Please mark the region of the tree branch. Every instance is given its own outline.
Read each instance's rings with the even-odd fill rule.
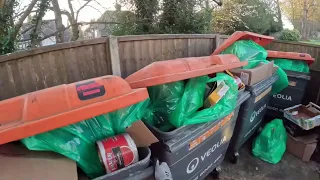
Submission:
[[[37,40],[41,41],[56,35],[58,33],[62,31],[64,31],[70,28],[71,26],[75,25],[84,26],[82,25],[97,24],[122,24],[124,23],[116,22],[78,22],[80,23],[71,24],[68,26],[60,30],[58,30],[41,38]],[[23,42],[32,40],[31,39],[30,37],[29,39],[24,39],[17,42]]]
[[[213,3],[214,1],[217,5],[222,6],[222,4],[223,4],[221,0],[213,0]]]
[[[35,25],[31,25],[31,26],[19,33],[22,34],[23,34],[27,32],[33,28],[35,27]]]
[[[55,15],[56,21],[55,20],[56,29],[59,30],[63,29],[64,27],[64,26],[62,22],[62,14],[60,8],[60,6],[58,0],[52,0],[53,10]],[[58,43],[62,43],[64,40],[64,31],[60,31],[60,32],[56,34],[56,42]]]
[[[94,9],[100,13],[102,16],[103,13],[98,9],[90,5],[87,5],[87,6],[92,8],[93,9]]]
[[[66,0],[68,1],[68,5],[71,13],[72,21],[74,20],[74,12],[73,7],[71,1],[72,0]]]
[[[87,2],[85,3],[77,10],[76,15],[76,19],[74,20],[78,21],[78,17],[81,10],[91,2],[93,0],[87,0]]]
[[[115,22],[109,22],[99,21],[95,21],[93,22],[80,22],[75,24],[79,25],[83,25],[96,24],[123,24],[125,23]]]
[[[31,26],[26,29],[20,32],[20,34],[24,34],[36,26],[33,24],[28,24]],[[49,22],[56,21],[55,19],[51,19],[49,20],[44,20],[41,22],[45,23]]]
[[[15,18],[20,17],[24,12],[24,11],[17,14],[12,18]],[[29,13],[33,13],[37,11],[35,10],[34,10]]]
[[[56,35],[58,33],[62,31],[64,31],[70,28],[72,26],[70,25],[60,30],[56,31],[55,32],[45,36],[37,40],[41,41]],[[30,38],[28,39],[24,39],[17,42],[24,42],[29,41],[32,39]]]
[[[72,22],[72,17],[70,13],[71,12],[69,12],[65,10],[60,10],[60,12],[62,15],[66,15],[70,23]],[[51,11],[55,11],[53,7],[49,7],[49,8]]]
[[[99,1],[93,0],[94,2],[98,4],[98,5],[106,10],[107,8],[101,5],[101,3],[97,2]]]
[[[37,2],[39,0],[32,0],[28,7],[24,12],[20,18],[15,26],[15,32],[13,33],[13,37],[11,37],[15,39],[20,29],[21,28],[24,21],[28,16],[31,12],[33,8]]]

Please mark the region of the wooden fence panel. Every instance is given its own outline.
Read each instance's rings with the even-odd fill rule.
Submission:
[[[69,83],[104,75],[112,74],[110,57],[109,54],[108,38],[101,38],[93,40],[74,42],[39,48],[27,51],[14,53],[10,55],[0,57],[0,100],[9,98],[27,93],[46,88],[62,84]]]
[[[215,35],[210,34],[208,35],[159,35],[137,36],[128,36],[118,37],[119,53],[120,59],[121,73],[122,77],[126,77],[140,69],[154,62],[161,60],[168,60],[178,58],[187,57],[191,57],[206,56],[211,54],[215,48]]]
[[[216,42],[216,46],[219,47],[224,41],[230,37],[229,35],[217,35]]]

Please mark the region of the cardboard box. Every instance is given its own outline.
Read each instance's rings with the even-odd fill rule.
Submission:
[[[284,126],[286,129],[286,130],[292,137],[296,137],[309,135],[315,133],[314,129],[309,130],[305,130],[303,129],[299,126],[287,119],[283,119]]]
[[[159,141],[147,127],[141,120],[134,122],[131,126],[126,129],[126,131],[131,137],[134,141],[137,147],[147,147],[154,143],[159,142]]]
[[[0,148],[0,179],[11,180],[22,180],[26,179],[39,180],[78,180],[77,171],[77,167],[75,162],[61,155],[55,153],[49,152],[31,151],[26,148],[20,143],[8,143],[10,144],[1,145]]]
[[[310,130],[318,126],[320,126],[320,107],[317,105],[311,102],[306,106],[301,104],[295,106],[284,109],[284,117],[294,123],[300,127],[305,130]]]
[[[317,144],[317,134],[313,134],[305,136],[299,137],[293,137],[289,134],[287,132],[288,137],[287,144],[287,151],[292,154],[301,159],[302,161],[307,162],[309,161],[316,148]]]
[[[212,88],[210,93],[209,91],[209,96],[207,98],[204,102],[204,108],[208,108],[212,106],[213,106],[218,103],[227,92],[230,88],[228,85],[226,85],[224,81],[217,81],[217,84],[215,89]]]
[[[239,77],[245,85],[249,85],[251,86],[273,75],[277,69],[277,68],[274,67],[274,64],[272,60],[271,62],[267,64],[261,63],[257,66],[255,68],[249,69],[236,69],[230,70],[231,73]]]

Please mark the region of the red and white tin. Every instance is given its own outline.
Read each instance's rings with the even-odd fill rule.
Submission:
[[[108,138],[97,142],[97,146],[99,151],[99,155],[102,162],[105,167],[107,173],[110,173],[135,163],[139,160],[137,148],[133,140],[129,135],[130,134],[124,133],[126,134],[123,134]]]
[[[238,89],[241,89],[244,84],[243,83],[241,79],[237,76],[233,76],[235,83],[238,85]]]

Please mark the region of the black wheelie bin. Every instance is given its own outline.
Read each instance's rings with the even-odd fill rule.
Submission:
[[[303,53],[290,52],[272,51],[268,51],[268,60],[273,60],[275,64],[284,69],[288,77],[289,82],[289,86],[284,89],[280,92],[273,95],[270,101],[267,114],[270,119],[278,118],[283,119],[284,115],[284,109],[300,104],[301,104],[303,99],[308,82],[310,80],[309,67],[315,60],[309,54]]]
[[[275,74],[270,77],[252,86],[246,86],[246,90],[247,90],[251,93],[251,97],[241,106],[236,124],[235,131],[230,144],[228,152],[228,156],[230,156],[232,163],[237,163],[239,154],[239,150],[244,143],[259,129],[262,124],[265,115],[267,111],[267,107],[269,103],[271,96],[271,89],[274,82],[278,80],[278,75]]]
[[[241,106],[235,128],[235,131],[230,143],[228,151],[228,155],[233,163],[237,163],[239,154],[238,151],[243,144],[257,131],[262,124],[265,115],[267,111],[267,107],[271,96],[271,91],[273,83],[277,81],[279,77],[275,73],[271,76],[265,76],[265,79],[261,78],[260,82],[246,86],[246,90],[251,93],[251,97]],[[239,41],[244,44],[242,48],[235,48],[231,51],[227,51],[238,55],[240,60],[261,60],[259,59],[266,61],[267,56],[266,51],[262,46],[264,46],[272,42],[274,38],[269,36],[266,36],[250,32],[243,31],[238,31],[233,34],[226,40],[214,51],[214,55],[222,53],[236,42]],[[271,75],[273,72],[267,74]]]
[[[223,159],[234,129],[235,121],[240,105],[250,96],[249,92],[240,92],[236,108],[228,115],[219,119],[213,119],[210,122],[192,125],[187,125],[173,129],[168,132],[164,132],[155,127],[148,125],[150,129],[159,140],[159,142],[151,145],[152,155],[162,161],[168,163],[172,173],[173,179],[204,179],[209,173],[213,172],[217,175],[216,167],[221,163]],[[179,81],[201,76],[212,74],[226,70],[244,66],[246,62],[243,64],[233,55],[220,55],[194,58],[182,58],[174,60],[156,62],[129,76],[126,80],[132,88],[147,87],[151,87],[156,85]]]

